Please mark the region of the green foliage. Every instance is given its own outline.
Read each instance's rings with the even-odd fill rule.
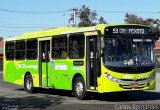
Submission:
[[[88,6],[87,8],[84,4],[81,8],[82,9],[79,9],[78,15],[80,22],[78,23],[78,27],[84,27],[96,25],[95,19],[96,20],[97,20],[96,16],[97,18],[97,14],[95,10],[93,12]]]
[[[79,21],[77,26],[80,27],[84,27],[93,26],[97,24],[106,24],[106,21],[102,16],[98,19],[97,20],[98,15],[96,11],[95,10],[91,10],[88,6],[84,5],[79,9],[77,9],[77,13],[76,14],[78,18],[78,22]],[[74,19],[74,17],[72,13],[69,20],[69,22]]]
[[[106,20],[101,16],[99,20],[99,24],[107,24]]]

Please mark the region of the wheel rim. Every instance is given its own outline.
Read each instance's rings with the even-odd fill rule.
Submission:
[[[76,91],[77,95],[80,95],[78,96],[82,95],[83,91],[83,86],[82,82],[78,82],[76,85]]]
[[[30,90],[32,86],[32,84],[30,80],[28,79],[26,83],[27,89]]]

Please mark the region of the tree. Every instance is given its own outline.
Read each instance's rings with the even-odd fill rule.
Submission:
[[[101,16],[99,20],[99,24],[107,24],[106,20]]]
[[[126,22],[124,23],[131,24],[143,24],[143,19],[135,15],[126,13],[124,21]]]
[[[97,19],[98,14],[97,13],[95,10],[91,10],[88,6],[84,5],[79,9],[77,9],[76,14],[78,17],[78,22],[79,20],[78,27],[82,27],[93,26],[99,23],[102,24],[102,23],[106,23],[106,21],[101,15],[100,19]],[[70,16],[69,22],[74,19],[74,17],[72,13]]]
[[[126,13],[124,21],[126,22],[124,23],[131,24],[139,24],[146,25],[152,28],[153,33],[154,35],[154,39],[157,40],[159,38],[160,34],[160,20],[159,19],[147,18],[145,19],[141,17],[136,16],[138,15],[130,14]]]
[[[97,20],[96,16],[97,18],[97,14],[95,10],[93,11],[92,12],[90,8],[85,6],[84,4],[81,8],[82,9],[79,9],[78,15],[80,22],[78,23],[78,27],[82,27],[83,25],[83,27],[92,26],[96,24],[95,21],[96,20]]]

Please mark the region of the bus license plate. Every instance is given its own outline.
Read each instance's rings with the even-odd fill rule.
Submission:
[[[132,86],[130,87],[134,88],[138,88],[139,86],[139,84],[135,83],[130,85]]]

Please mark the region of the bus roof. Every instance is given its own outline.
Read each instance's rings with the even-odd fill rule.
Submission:
[[[24,39],[35,38],[44,37],[48,36],[48,37],[56,35],[67,34],[71,33],[84,32],[99,30],[100,30],[103,35],[104,33],[104,29],[105,27],[114,26],[124,26],[128,25],[133,26],[143,26],[147,27],[145,25],[133,24],[117,24],[119,25],[115,24],[111,25],[103,24],[99,24],[95,26],[85,27],[61,27],[49,29],[41,30],[39,31],[27,32],[19,36],[14,37],[10,37],[3,39],[6,41],[19,40]]]
[[[9,37],[5,39],[6,41],[17,40],[23,39],[34,38],[44,37],[49,36],[47,37],[51,36],[65,34],[70,33],[83,32],[88,31],[92,31],[96,30],[96,26],[93,26],[89,27],[60,27],[51,29],[47,29],[38,31],[28,32],[23,34],[19,36],[13,37]]]

